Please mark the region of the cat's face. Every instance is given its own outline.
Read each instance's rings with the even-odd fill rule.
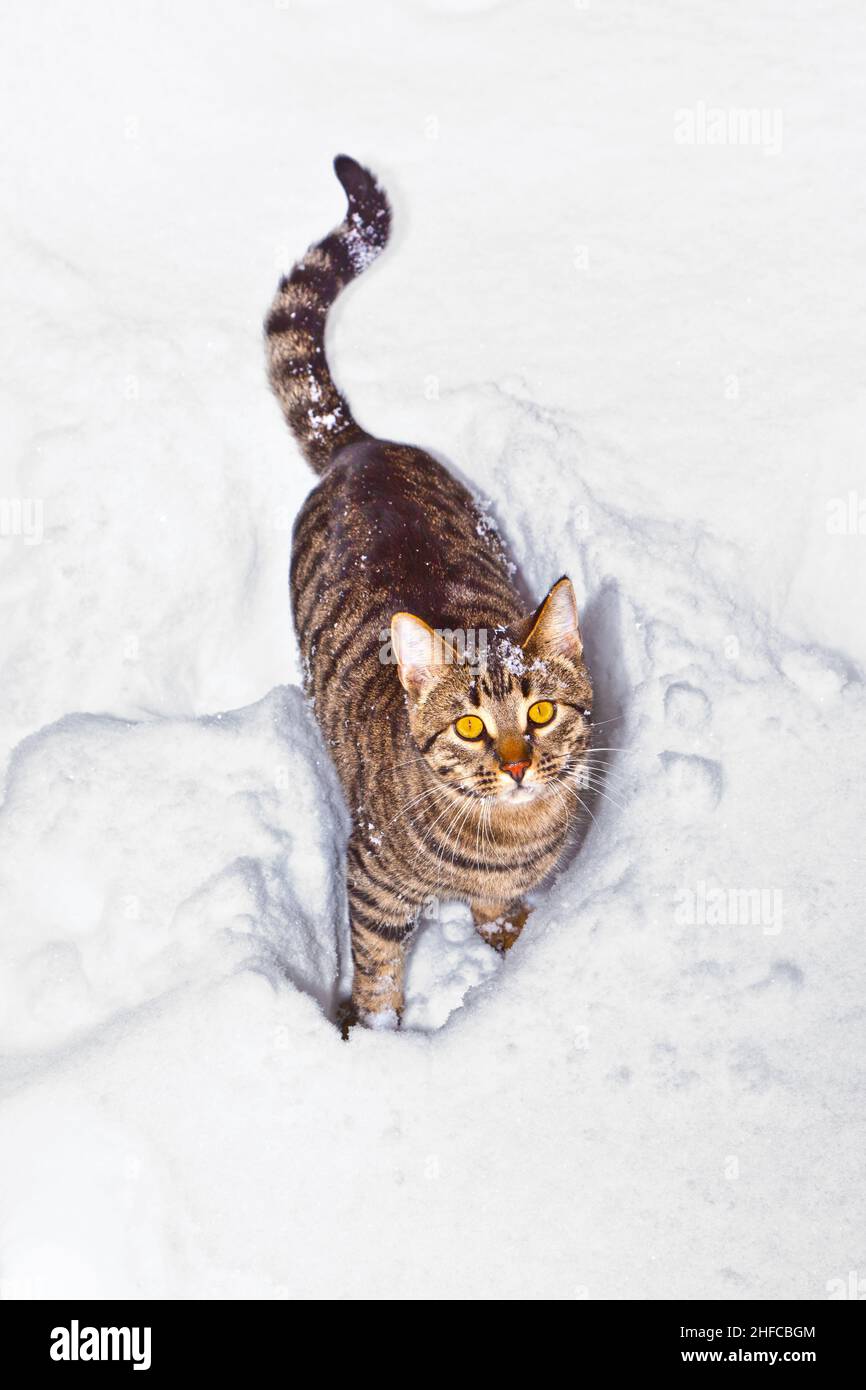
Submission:
[[[569,579],[559,580],[538,610],[516,632],[488,634],[486,648],[463,654],[414,615],[397,614],[391,625],[399,677],[407,692],[410,726],[417,748],[436,775],[458,792],[516,806],[556,792],[557,783],[577,772],[588,745],[592,691],[582,654],[574,593]]]

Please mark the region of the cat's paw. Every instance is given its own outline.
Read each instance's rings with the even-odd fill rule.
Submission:
[[[525,903],[518,903],[494,916],[490,915],[490,909],[483,906],[473,906],[473,918],[476,929],[482,938],[502,955],[506,952],[517,942],[531,910]]]
[[[358,1015],[358,1022],[367,1028],[379,1031],[394,1031],[400,1026],[400,1015],[395,1009],[391,1008],[375,1012],[369,1011],[360,1011]]]
[[[349,998],[338,1004],[334,1020],[344,1041],[348,1041],[350,1029],[358,1024],[359,1016],[354,1004]]]
[[[349,1039],[350,1030],[357,1026],[384,1031],[395,1031],[400,1025],[400,1015],[396,1009],[388,1008],[377,1011],[361,1009],[353,1000],[346,1000],[337,1008],[335,1021],[344,1042]]]

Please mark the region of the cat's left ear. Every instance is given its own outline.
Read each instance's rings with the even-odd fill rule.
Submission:
[[[579,627],[578,609],[572,583],[568,577],[562,577],[553,586],[528,623],[529,631],[521,644],[525,653],[537,658],[560,655],[578,662],[582,655],[582,642]]]
[[[398,675],[401,683],[409,695],[416,699],[427,691],[443,675],[442,666],[459,661],[457,653],[446,641],[423,620],[407,612],[399,612],[391,618],[391,638],[393,651],[396,658]]]

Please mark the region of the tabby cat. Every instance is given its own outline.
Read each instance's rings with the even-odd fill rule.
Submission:
[[[347,156],[338,156],[333,165],[349,201],[345,221],[309,251],[281,283],[265,324],[270,382],[303,453],[321,480],[307,498],[294,527],[291,567],[292,610],[313,706],[345,790],[353,826],[348,846],[347,876],[354,976],[353,1015],[370,1026],[396,1027],[403,1008],[404,955],[421,907],[437,897],[469,901],[478,932],[501,951],[514,943],[527,917],[523,896],[555,867],[565,845],[574,798],[567,794],[588,748],[592,689],[583,658],[575,596],[569,578],[560,578],[534,612],[526,614],[501,540],[465,486],[420,448],[375,439],[357,424],[329,373],[324,346],[327,313],[336,295],[385,248],[391,224],[390,204],[372,174]]]

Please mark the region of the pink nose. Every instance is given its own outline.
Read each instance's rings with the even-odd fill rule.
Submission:
[[[509,773],[518,784],[522,781],[524,774],[530,764],[527,759],[526,761],[521,761],[501,764],[502,770]]]

